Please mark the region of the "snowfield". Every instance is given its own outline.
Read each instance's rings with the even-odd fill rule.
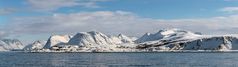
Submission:
[[[117,35],[118,36],[107,35],[100,32],[95,31],[87,32],[80,32],[73,36],[71,35],[53,35],[49,37],[47,41],[36,41],[28,45],[23,45],[19,40],[13,39],[15,40],[6,39],[0,40],[0,50],[3,51],[9,51],[17,49],[23,49],[24,51],[31,52],[210,52],[217,51],[228,52],[237,51],[238,49],[238,34],[226,35],[203,35],[200,33],[196,32],[196,33],[184,30],[178,29],[168,29],[164,30],[160,30],[156,33],[147,33],[142,36],[138,38],[133,37],[129,37],[125,35],[121,34]]]

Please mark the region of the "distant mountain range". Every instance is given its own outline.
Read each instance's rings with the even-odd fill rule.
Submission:
[[[114,36],[106,35],[100,32],[95,31],[87,32],[80,32],[73,36],[71,35],[51,35],[47,41],[36,41],[31,44],[27,45],[23,45],[19,40],[15,39],[12,40],[8,39],[4,39],[0,40],[0,50],[3,51],[9,51],[19,49],[21,49],[25,51],[42,52],[132,52],[149,51],[147,52],[154,51],[164,51],[185,50],[217,50],[221,51],[236,50],[238,49],[238,35],[234,34],[235,35],[203,35],[200,33],[196,32],[196,33],[184,30],[178,29],[169,29],[165,30],[160,30],[156,33],[152,34],[151,33],[147,33],[140,37],[139,38],[131,37],[125,36],[127,35],[119,34],[118,36]]]
[[[26,46],[22,44],[19,40],[15,39],[3,39],[1,40],[0,41],[0,51],[3,51],[16,50],[22,49]]]

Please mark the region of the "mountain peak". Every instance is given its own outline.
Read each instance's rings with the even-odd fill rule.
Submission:
[[[101,32],[95,31],[89,31],[91,32],[86,32],[88,33],[96,35],[97,34],[103,34]]]
[[[100,32],[95,31],[91,31],[89,32],[82,32],[78,33],[69,40],[69,44],[76,45],[84,46],[85,45],[97,44],[101,44],[102,42],[105,43],[107,41],[109,41],[108,38],[109,37],[104,34]]]
[[[45,48],[49,48],[56,45],[63,44],[67,43],[70,39],[72,37],[69,35],[54,35],[50,36],[45,46],[43,47]]]
[[[122,34],[118,34],[119,39],[120,38],[125,37],[128,37],[126,35]]]

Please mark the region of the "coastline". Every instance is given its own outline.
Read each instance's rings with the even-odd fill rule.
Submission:
[[[42,51],[0,51],[1,52],[18,52],[33,53],[238,53],[238,50],[230,50],[226,51],[214,50],[172,50],[170,51],[101,51],[97,52],[85,51],[76,51],[72,52],[66,51],[44,51],[46,52]]]

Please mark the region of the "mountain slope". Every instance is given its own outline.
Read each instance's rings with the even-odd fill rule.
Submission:
[[[166,30],[162,32],[158,32],[157,34],[161,34],[163,35],[161,39],[156,39],[149,41],[145,41],[147,42],[140,43],[141,45],[137,47],[140,49],[157,50],[229,50],[233,49],[233,50],[238,48],[236,45],[237,43],[238,45],[238,40],[236,36],[237,35],[223,35],[219,36],[211,35],[204,35],[198,34],[188,31],[180,30],[176,29],[172,29],[170,30]],[[170,33],[165,35],[166,34],[162,34],[165,33],[169,31],[170,31]],[[153,37],[156,38],[156,36]],[[160,35],[159,37],[161,37]]]
[[[47,41],[38,40],[38,41],[33,42],[33,43],[28,45],[23,48],[25,50],[32,50],[43,49],[43,48]]]
[[[71,36],[69,35],[53,35],[50,37],[49,38],[47,41],[47,42],[43,48],[48,49],[54,46],[63,44],[67,44],[68,42],[71,38]]]
[[[71,39],[70,39],[68,43],[72,45],[86,46],[93,45],[110,45],[115,43],[110,39],[109,38],[109,37],[104,34],[103,34],[99,32],[92,31],[90,32],[82,32],[77,34]]]
[[[54,35],[50,37],[45,45],[44,44],[43,50],[50,51],[69,51],[90,52],[118,52],[122,52],[143,51],[158,51],[163,50],[161,51],[180,50],[219,50],[223,51],[228,50],[238,50],[238,34],[236,35],[203,35],[200,33],[196,33],[184,30],[178,29],[169,29],[165,30],[161,30],[158,32],[153,34],[147,33],[141,37],[135,40],[135,39],[122,34],[120,34],[117,36],[109,36],[104,34],[100,32],[93,31],[89,32],[82,32],[78,33],[72,37],[68,35]],[[29,49],[40,49],[42,44],[42,42],[36,42],[29,46],[28,45]],[[5,42],[0,42],[1,43],[5,44]],[[0,48],[0,49],[4,49],[5,48]]]
[[[15,39],[4,39],[0,40],[0,51],[6,51],[13,50],[20,49],[24,48],[24,46],[19,40]]]
[[[75,45],[83,46],[98,45],[116,45],[122,43],[129,43],[133,42],[133,40],[126,36],[122,34],[120,34],[117,36],[108,36],[100,32],[92,31],[90,32],[82,32],[77,34],[72,38],[70,40],[68,43],[68,44]]]
[[[198,37],[196,36],[200,36],[201,35],[192,32],[178,29],[170,29],[166,30],[161,30],[158,32],[154,34],[148,33],[145,34],[134,42],[139,43],[141,43],[150,41],[161,40],[161,39],[166,40],[177,40],[182,39],[180,40],[185,39],[192,39]]]
[[[122,44],[127,43],[133,43],[133,40],[128,37],[124,35],[120,34],[117,36],[108,36],[100,32],[92,31],[90,32],[82,32],[77,34],[72,38],[69,40],[68,44],[73,45],[77,45],[81,47],[83,47],[90,51],[97,50],[112,51],[118,49],[115,47],[119,46],[122,46]]]

